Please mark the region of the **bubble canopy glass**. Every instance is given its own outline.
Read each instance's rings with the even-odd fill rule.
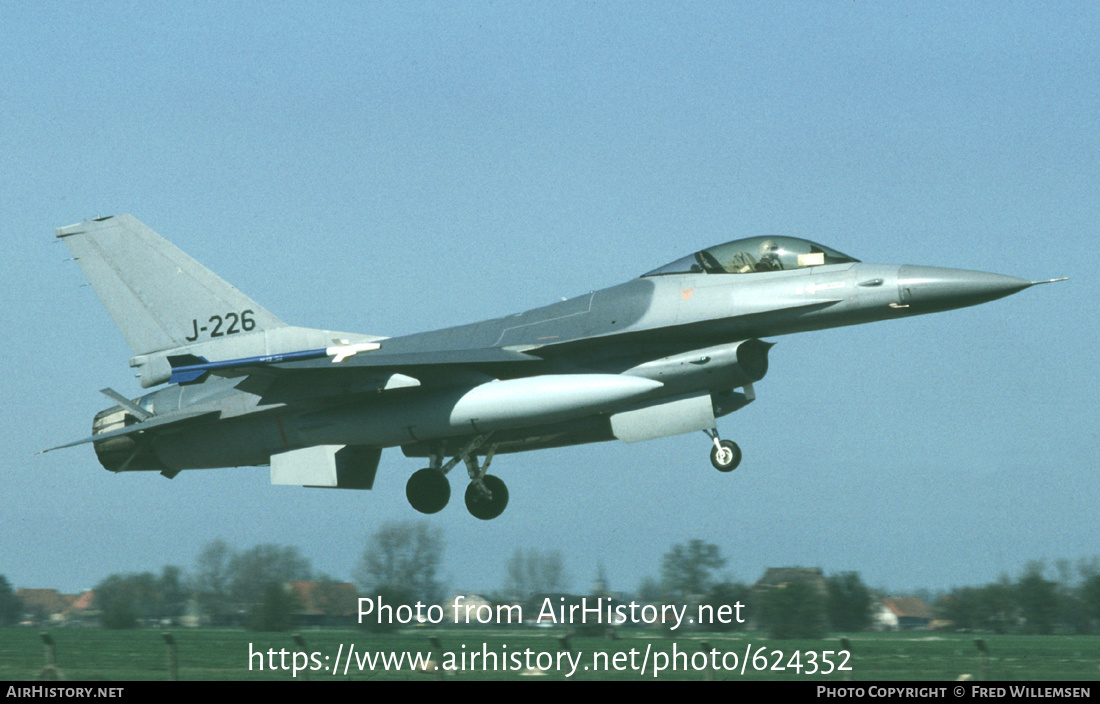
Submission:
[[[801,238],[778,236],[760,237],[741,239],[710,247],[672,262],[642,275],[653,276],[688,273],[743,274],[794,269],[831,264],[854,263],[860,261],[835,250]]]

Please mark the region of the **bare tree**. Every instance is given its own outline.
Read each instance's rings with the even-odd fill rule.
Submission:
[[[544,551],[536,549],[517,549],[507,564],[507,578],[505,588],[507,593],[516,598],[524,599],[533,595],[563,591],[568,588],[569,582],[564,567],[564,560],[561,551]]]
[[[311,569],[309,560],[301,555],[296,547],[263,544],[233,555],[229,563],[230,585],[230,594],[236,602],[251,607],[263,601],[268,591],[273,585],[281,588],[288,581],[308,581],[311,576]]]
[[[705,594],[713,584],[713,572],[725,565],[726,560],[721,555],[718,546],[694,538],[688,544],[677,544],[662,558],[661,577],[662,586],[666,594],[682,598]]]
[[[371,537],[362,555],[355,577],[362,589],[373,594],[390,593],[399,593],[412,600],[434,605],[442,599],[443,589],[436,576],[442,560],[443,546],[442,531],[426,522],[401,521],[386,523]]]
[[[196,560],[196,567],[189,580],[189,585],[202,611],[216,624],[220,624],[229,614],[229,588],[230,574],[229,567],[233,552],[226,542],[219,539],[206,544]]]
[[[175,619],[182,615],[185,599],[185,593],[180,580],[181,570],[174,566],[165,566],[159,578],[151,572],[124,574],[112,574],[97,584],[94,590],[94,607],[100,611],[102,624],[111,629],[133,628],[144,624]]]
[[[254,616],[262,610],[266,615],[294,608],[293,604],[272,593],[273,589],[283,589],[286,582],[310,580],[311,569],[309,560],[302,556],[297,548],[267,544],[259,545],[244,551],[236,551],[220,539],[207,544],[196,560],[196,568],[189,581],[189,586],[203,611],[216,626],[237,622],[240,613],[249,613]]]

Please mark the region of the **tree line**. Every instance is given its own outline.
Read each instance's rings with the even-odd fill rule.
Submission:
[[[1020,576],[1015,581],[1006,576],[985,586],[956,588],[936,601],[939,614],[959,630],[1000,633],[1039,634],[1063,633],[1086,634],[1100,634],[1100,559],[1078,561],[1076,567],[1066,560],[1058,560],[1052,569],[1039,560],[1028,563]]]
[[[164,566],[160,572],[112,574],[95,586],[93,608],[102,627],[124,628],[180,622],[185,616],[199,614],[205,624],[243,626],[258,630],[287,630],[303,606],[290,583],[309,582],[312,607],[326,614],[356,614],[356,594],[381,596],[387,604],[439,604],[445,596],[440,574],[444,549],[442,531],[427,522],[404,521],[385,524],[368,539],[354,572],[356,590],[328,575],[317,573],[297,548],[266,544],[238,550],[221,539],[205,544],[189,573],[176,566]],[[747,620],[705,625],[714,630],[761,629],[778,638],[817,638],[828,632],[858,632],[874,626],[878,597],[854,571],[827,575],[818,570],[779,570],[752,585],[730,579],[721,572],[728,562],[716,545],[700,540],[675,545],[663,556],[659,578],[645,577],[635,595],[641,602],[720,606],[741,603]],[[1030,563],[1016,581],[1007,577],[986,586],[956,588],[932,601],[936,616],[958,630],[1003,633],[1100,633],[1100,562],[1095,558],[1071,566],[1066,560],[1056,563],[1056,579],[1048,579],[1044,563]],[[502,589],[485,595],[490,601],[533,604],[548,595],[563,599],[611,595],[601,567],[590,592],[569,595],[570,580],[562,552],[518,548],[506,562]],[[25,612],[7,580],[0,574],[0,626],[18,622]]]

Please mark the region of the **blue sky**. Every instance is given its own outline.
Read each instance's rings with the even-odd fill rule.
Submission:
[[[18,586],[79,590],[112,573],[191,566],[204,543],[219,537],[240,548],[267,542],[298,546],[318,570],[350,580],[369,535],[385,521],[420,517],[404,501],[404,482],[421,464],[387,450],[374,491],[343,493],[270,486],[266,468],[185,472],[170,482],[154,473],[113,475],[100,468],[89,446],[35,456],[44,448],[86,436],[106,386],[137,396],[126,345],[52,231],[85,218],[130,212],[291,324],[393,336],[511,313],[621,282],[709,244],[768,233],[808,237],[866,261],[970,268],[1035,279],[1072,278],[979,307],[907,320],[779,338],[756,403],[719,422],[723,436],[739,441],[746,460],[732,476],[711,469],[702,433],[631,445],[613,443],[500,457],[493,466],[512,491],[508,512],[489,524],[470,518],[459,501],[431,519],[447,539],[444,570],[451,588],[492,589],[504,582],[505,562],[517,547],[563,551],[575,590],[587,589],[602,561],[613,589],[634,589],[673,544],[699,537],[722,547],[730,578],[752,582],[769,566],[821,566],[828,572],[858,570],[869,584],[896,591],[984,583],[1033,561],[1100,555],[1096,245],[1100,206],[1100,10],[1095,3],[272,3],[43,3],[0,4],[0,128],[1,288],[7,320],[0,350],[7,392],[0,419],[0,572]]]

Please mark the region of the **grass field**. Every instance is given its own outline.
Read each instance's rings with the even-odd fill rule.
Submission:
[[[430,679],[436,676],[410,670],[406,659],[401,670],[359,667],[361,658],[381,652],[393,657],[405,651],[432,654],[431,636],[438,638],[441,647],[432,657],[463,669],[450,668],[443,677],[458,680],[528,679],[526,664],[544,665],[546,679],[564,679],[576,662],[571,680],[653,680],[655,665],[659,668],[657,680],[845,680],[953,680],[966,673],[976,680],[983,678],[982,660],[971,636],[927,633],[861,634],[850,637],[849,671],[824,675],[823,651],[835,651],[827,657],[834,667],[845,663],[839,636],[813,641],[776,641],[755,633],[731,637],[697,634],[670,637],[631,631],[618,640],[572,637],[567,658],[555,631],[447,629],[376,635],[357,630],[301,630],[309,655],[298,654],[298,665],[316,668],[308,672],[298,671],[296,679],[357,680]],[[180,680],[291,680],[295,646],[291,633],[257,633],[226,629],[173,629]],[[168,680],[168,648],[160,630],[111,631],[91,628],[52,630],[58,666],[68,680]],[[983,675],[988,680],[1100,680],[1100,636],[984,636],[989,652]],[[36,679],[45,664],[45,649],[39,630],[24,628],[0,628],[0,681]],[[283,660],[288,669],[271,669],[268,651],[273,649],[276,666]],[[485,651],[493,654],[483,663]]]

